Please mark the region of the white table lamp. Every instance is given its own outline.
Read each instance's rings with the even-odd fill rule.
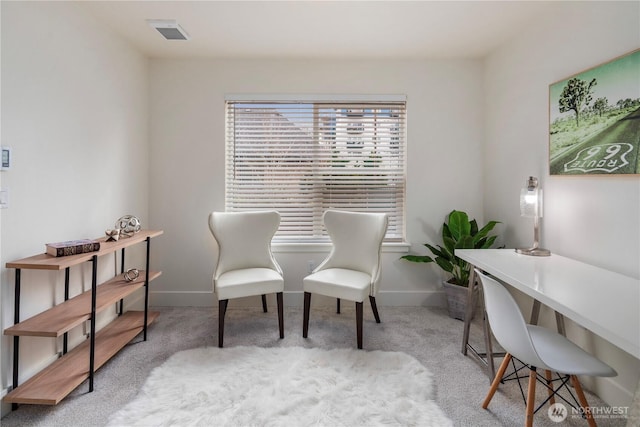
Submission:
[[[516,249],[516,252],[521,254],[533,256],[549,256],[551,251],[539,247],[540,235],[540,220],[543,211],[542,206],[542,191],[538,186],[538,181],[536,177],[529,177],[527,183],[527,187],[521,190],[520,199],[520,204],[521,216],[530,217],[534,217],[534,240],[532,248],[520,248]]]

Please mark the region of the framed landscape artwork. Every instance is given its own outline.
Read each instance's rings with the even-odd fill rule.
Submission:
[[[640,49],[628,54],[550,85],[549,90],[549,159],[551,175],[640,174]]]

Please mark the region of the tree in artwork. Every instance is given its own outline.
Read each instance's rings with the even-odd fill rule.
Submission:
[[[580,114],[584,106],[586,106],[591,102],[592,98],[593,88],[597,83],[595,78],[589,82],[577,78],[573,78],[568,81],[561,94],[559,100],[559,111],[562,112],[574,111],[575,114],[576,126],[580,126]]]
[[[606,97],[602,97],[595,100],[593,106],[593,110],[598,113],[599,116],[602,117],[603,113],[606,112],[609,107],[607,98]]]

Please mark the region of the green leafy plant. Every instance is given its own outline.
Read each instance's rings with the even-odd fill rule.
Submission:
[[[434,246],[427,243],[423,244],[434,254],[435,259],[427,255],[406,255],[400,258],[413,262],[429,263],[435,262],[445,271],[449,273],[454,277],[448,282],[464,287],[468,286],[470,267],[468,263],[454,255],[454,249],[487,249],[493,245],[498,236],[489,234],[500,221],[491,221],[479,230],[475,219],[470,220],[466,212],[454,210],[448,216],[447,221],[443,225],[442,234],[443,246]]]

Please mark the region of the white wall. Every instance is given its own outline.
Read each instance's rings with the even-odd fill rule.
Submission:
[[[147,128],[148,110],[147,60],[97,22],[77,10],[73,2],[2,2],[2,88],[2,145],[12,146],[14,161],[11,170],[2,172],[2,185],[10,190],[10,207],[1,213],[1,269],[2,330],[13,324],[13,295],[14,271],[5,269],[6,262],[41,253],[46,242],[99,237],[123,214],[136,214],[148,225],[148,141]],[[64,272],[24,271],[22,275],[21,319],[26,318],[63,300]],[[20,378],[21,382],[53,358],[62,341],[48,338],[26,338],[21,338]],[[2,362],[1,385],[3,390],[11,381],[12,339],[2,335]],[[90,285],[89,265],[72,269],[71,295]],[[113,258],[100,260],[99,280],[113,272]],[[80,327],[71,333],[72,343],[82,340]],[[114,316],[109,310],[99,322]]]
[[[640,41],[640,2],[557,2],[555,12],[489,56],[485,63],[486,117],[486,143],[484,153],[485,179],[484,215],[488,217],[500,217],[507,223],[503,239],[508,247],[527,246],[532,243],[532,221],[519,216],[518,193],[529,175],[538,176],[545,195],[545,209],[543,221],[542,245],[553,252],[636,278],[640,277],[640,176],[550,176],[548,169],[548,88],[550,84],[638,48]],[[570,323],[569,336],[611,364],[619,373],[618,378],[588,382],[610,405],[627,406],[638,382],[640,364],[638,360],[578,327]]]
[[[482,70],[480,61],[369,61],[165,60],[157,59],[150,62],[150,139],[151,143],[150,210],[152,227],[165,229],[165,237],[158,240],[155,253],[164,273],[153,285],[152,303],[172,305],[211,305],[215,303],[211,287],[215,248],[207,223],[207,215],[214,210],[224,210],[224,98],[225,94],[402,94],[407,96],[408,125],[407,210],[407,236],[415,251],[426,253],[423,242],[440,243],[440,226],[451,209],[463,209],[475,216],[481,215],[482,171],[481,157],[483,128],[482,99]],[[402,253],[388,251],[384,256],[381,290],[378,300],[381,304],[414,305],[444,305],[440,284],[440,273],[434,265],[418,265],[399,260]],[[275,253],[285,273],[285,296],[287,304],[301,305],[302,279],[307,273],[308,260],[319,264],[327,252],[302,252],[298,249]]]

